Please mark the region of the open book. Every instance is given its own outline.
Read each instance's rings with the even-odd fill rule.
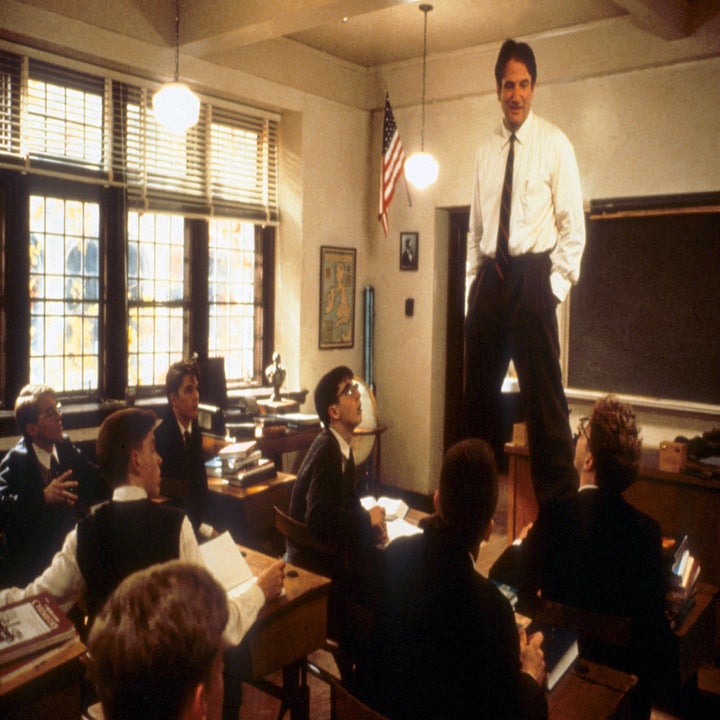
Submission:
[[[200,545],[200,551],[206,566],[226,591],[229,597],[236,597],[242,594],[255,579],[253,573],[244,557],[228,531]]]
[[[382,507],[385,511],[385,517],[386,521],[390,521],[404,518],[409,509],[408,505],[401,499],[392,498],[385,496],[377,498],[370,496],[361,497],[361,503],[366,510],[369,510],[376,505]]]
[[[2,665],[73,638],[77,635],[76,627],[61,610],[53,598],[45,592],[0,608],[0,665]]]

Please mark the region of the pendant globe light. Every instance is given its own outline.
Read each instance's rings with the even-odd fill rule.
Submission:
[[[422,113],[421,136],[421,151],[413,154],[405,163],[405,175],[408,181],[421,190],[426,188],[437,180],[439,169],[438,163],[432,155],[424,151],[425,106],[426,102],[426,66],[427,44],[427,13],[432,10],[434,6],[427,4],[420,4],[419,8],[424,14],[423,72],[422,79]]]
[[[174,82],[165,84],[153,97],[153,109],[157,121],[169,131],[176,134],[183,134],[198,122],[200,106],[200,100],[190,89],[187,85],[179,82],[179,35],[180,13],[180,0],[175,0],[175,63]]]

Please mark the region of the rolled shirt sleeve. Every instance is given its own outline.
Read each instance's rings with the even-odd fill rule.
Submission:
[[[257,617],[260,610],[265,603],[264,591],[253,581],[242,594],[228,599],[229,618],[224,633],[224,639],[227,644],[233,646],[239,644]],[[190,520],[185,516],[181,527],[180,540],[180,559],[200,565],[205,566]],[[208,568],[211,572],[213,568]]]

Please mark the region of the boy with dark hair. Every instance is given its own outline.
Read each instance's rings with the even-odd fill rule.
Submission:
[[[385,550],[385,567],[376,624],[367,663],[361,663],[357,674],[358,692],[369,704],[395,720],[434,720],[441,717],[463,719],[482,717],[511,720],[548,717],[542,684],[545,668],[539,632],[529,638],[517,629],[511,605],[497,587],[474,569],[481,542],[489,538],[498,495],[498,483],[493,452],[485,441],[471,438],[452,446],[446,453],[435,498],[436,514],[422,521],[423,534],[395,539]]]
[[[338,366],[327,373],[318,381],[314,394],[316,409],[324,427],[313,442],[302,463],[292,492],[289,513],[292,518],[306,525],[309,532],[328,549],[326,553],[301,548],[287,540],[287,557],[289,562],[329,577],[333,580],[328,606],[328,636],[338,640],[340,651],[339,665],[343,678],[348,678],[362,639],[356,628],[356,608],[372,605],[378,573],[379,551],[375,545],[387,543],[384,509],[377,506],[368,511],[362,506],[356,486],[355,466],[351,445],[354,430],[362,420],[361,396],[350,367]]]
[[[341,569],[338,565],[346,553],[359,552],[387,540],[383,509],[376,507],[368,511],[362,507],[356,487],[354,459],[350,445],[354,430],[362,420],[361,396],[351,368],[339,366],[326,373],[319,381],[314,392],[316,411],[324,426],[308,451],[301,465],[292,493],[289,513],[291,517],[307,525],[309,532],[319,540],[337,550],[335,557],[303,557],[303,551],[288,542],[288,558],[291,563],[303,565],[310,562],[317,571],[334,578]]]
[[[203,524],[207,501],[208,487],[207,473],[202,450],[202,434],[197,422],[200,397],[199,393],[200,375],[196,361],[185,359],[171,364],[166,375],[166,393],[169,405],[165,416],[155,430],[157,452],[163,460],[162,469],[161,494],[171,499],[172,503],[186,512],[198,537],[209,537],[212,533],[212,527]]]

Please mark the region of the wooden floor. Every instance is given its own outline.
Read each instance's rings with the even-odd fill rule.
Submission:
[[[481,574],[486,575],[492,564],[507,545],[507,487],[506,478],[501,477],[498,506],[494,519],[494,528],[490,540],[482,545],[476,567]],[[280,707],[280,701],[246,683],[243,690],[243,700],[239,716],[240,720],[276,720]],[[308,683],[310,690],[310,720],[330,720],[330,695],[329,686],[317,677],[308,675]],[[310,661],[339,678],[339,672],[331,654],[321,650],[309,657]],[[651,720],[683,720],[676,716],[653,710]],[[281,680],[281,673],[275,673],[270,679],[279,684]]]

